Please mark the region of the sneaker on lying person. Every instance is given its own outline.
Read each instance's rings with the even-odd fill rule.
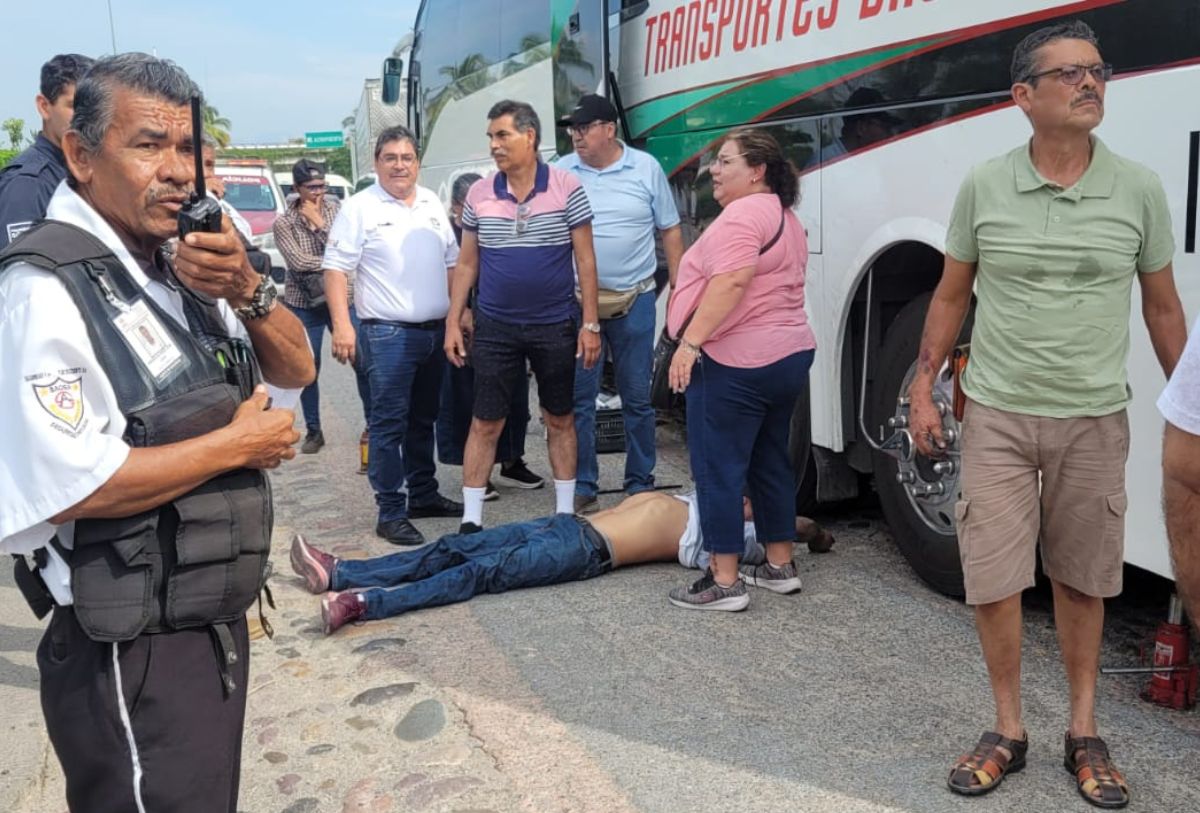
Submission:
[[[744,582],[738,577],[732,586],[726,587],[717,583],[710,568],[704,575],[690,586],[671,589],[668,600],[674,605],[685,609],[731,611],[742,611],[749,605],[749,598]]]
[[[323,597],[321,603],[321,610],[324,634],[329,635],[349,623],[362,621],[365,615],[366,605],[363,597],[360,593],[348,592],[330,592]]]
[[[328,591],[331,586],[331,577],[338,560],[333,556],[320,550],[314,546],[308,544],[300,534],[296,534],[293,539],[290,554],[290,560],[293,571],[304,579],[306,587],[310,593],[319,594]]]
[[[742,580],[751,585],[767,589],[777,593],[786,594],[798,592],[802,589],[802,583],[794,562],[790,561],[780,567],[767,562],[757,565],[743,564],[739,569]]]

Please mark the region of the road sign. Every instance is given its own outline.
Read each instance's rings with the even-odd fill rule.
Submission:
[[[342,131],[323,131],[321,132],[311,132],[305,133],[305,147],[309,149],[318,149],[341,148],[345,145]]]

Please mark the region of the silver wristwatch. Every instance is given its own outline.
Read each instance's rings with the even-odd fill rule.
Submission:
[[[595,322],[585,322],[580,326],[584,330],[596,334],[601,333],[601,327],[599,323]]]
[[[239,319],[250,321],[264,317],[270,313],[276,305],[277,291],[267,277],[263,277],[257,286],[248,304],[233,309]]]

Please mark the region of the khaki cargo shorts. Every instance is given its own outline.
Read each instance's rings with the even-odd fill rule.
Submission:
[[[1040,539],[1043,569],[1048,577],[1092,597],[1112,597],[1121,591],[1126,506],[1125,467],[1129,444],[1128,418],[1124,410],[1102,417],[1050,418],[1007,412],[968,401],[963,422],[962,449],[962,497],[955,508],[967,603],[974,605],[996,602],[1021,592],[1035,583],[1035,550]]]

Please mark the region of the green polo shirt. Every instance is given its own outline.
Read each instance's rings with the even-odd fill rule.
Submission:
[[[1162,271],[1173,260],[1174,244],[1166,196],[1159,178],[1148,168],[1113,154],[1095,136],[1090,167],[1076,184],[1066,190],[1043,178],[1031,163],[1028,144],[973,168],[960,189],[949,223],[945,251],[957,260],[976,264],[976,312],[970,360],[963,378],[963,390],[978,403],[1007,411],[1049,417],[1101,416],[1123,409],[1131,398],[1126,373],[1129,339],[1131,285],[1136,274]]]

